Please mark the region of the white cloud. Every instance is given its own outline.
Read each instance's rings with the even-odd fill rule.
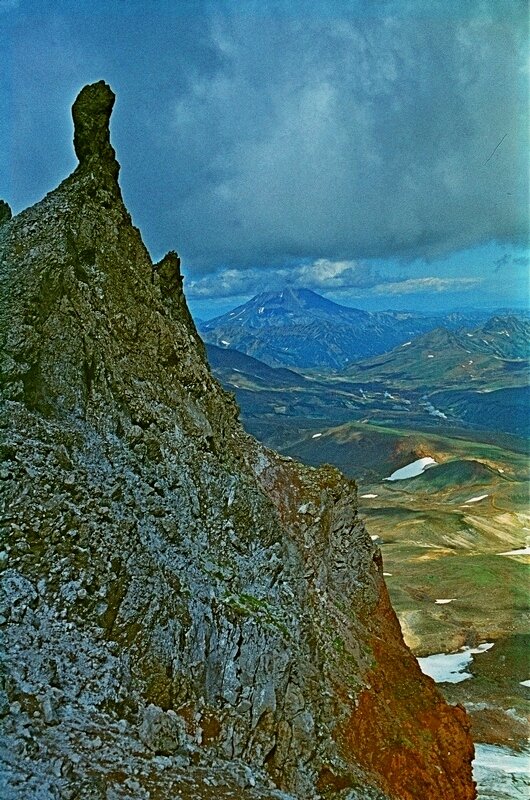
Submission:
[[[310,288],[317,291],[322,290],[330,291],[346,289],[370,289],[385,279],[369,264],[353,261],[334,261],[327,259],[318,259],[313,262],[267,269],[259,267],[244,270],[228,269],[191,280],[186,285],[186,293],[190,298],[227,297],[235,295],[254,294],[274,287],[279,289],[287,285],[300,288]]]
[[[309,288],[318,291],[331,292],[352,289],[357,296],[424,293],[435,294],[446,292],[462,292],[478,287],[483,281],[477,278],[442,278],[433,276],[420,278],[392,277],[385,276],[368,264],[347,261],[337,262],[325,259],[319,259],[312,263],[271,269],[255,268],[244,270],[228,269],[186,282],[186,293],[191,299],[250,295],[271,289],[278,290],[287,285],[299,288]]]
[[[475,288],[481,284],[483,280],[476,278],[451,278],[425,277],[423,278],[406,279],[398,282],[391,281],[377,286],[374,291],[378,294],[408,294],[426,292],[426,293],[457,292],[466,291]]]

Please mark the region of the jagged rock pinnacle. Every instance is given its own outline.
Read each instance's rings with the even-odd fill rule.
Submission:
[[[85,86],[80,92],[72,107],[72,113],[74,124],[74,147],[81,166],[96,159],[107,166],[116,178],[119,170],[119,165],[115,157],[115,152],[110,142],[109,122],[115,100],[115,94],[108,85],[102,80],[96,83]]]
[[[181,259],[175,251],[169,251],[160,262],[154,265],[153,269],[157,273],[160,284],[165,294],[182,294],[182,290],[183,278],[180,271]]]
[[[12,218],[12,213],[11,209],[9,205],[6,201],[0,199],[0,226],[7,222]]]

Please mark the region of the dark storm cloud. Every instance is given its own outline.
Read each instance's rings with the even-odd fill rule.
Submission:
[[[73,159],[64,142],[68,103],[82,83],[105,76],[119,93],[112,133],[123,168],[121,177],[127,201],[154,254],[178,246],[196,276],[220,266],[257,271],[299,262],[351,263],[351,270],[334,279],[357,285],[364,265],[357,260],[376,258],[431,259],[492,240],[515,244],[527,239],[525,113],[527,78],[524,43],[527,26],[525,3],[515,1],[341,3],[206,3],[160,4],[115,3],[80,5],[31,3],[12,28],[12,79],[16,95],[17,139],[13,154],[17,173],[18,201],[52,185],[52,172],[67,172]],[[378,285],[372,273],[366,272],[365,282]]]

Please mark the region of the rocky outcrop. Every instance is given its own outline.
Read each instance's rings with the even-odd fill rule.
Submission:
[[[380,555],[357,516],[355,486],[333,468],[309,469],[264,449],[241,429],[234,401],[212,377],[184,299],[176,253],[154,266],[123,204],[116,178],[119,169],[107,132],[114,96],[103,82],[83,89],[74,106],[75,144],[80,166],[53,193],[0,228],[1,278],[0,334],[2,338],[1,484],[5,538],[0,557],[0,620],[3,640],[0,697],[3,731],[2,797],[10,798],[275,798],[349,798],[471,800],[474,790],[470,775],[472,748],[463,711],[446,705],[405,646],[381,576]]]

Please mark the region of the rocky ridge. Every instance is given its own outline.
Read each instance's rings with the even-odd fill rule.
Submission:
[[[341,798],[470,800],[475,796],[470,767],[473,752],[464,711],[447,705],[404,645],[382,578],[380,555],[357,516],[355,485],[332,468],[310,469],[265,449],[242,431],[234,401],[211,376],[203,346],[187,309],[175,253],[154,266],[123,203],[117,179],[119,169],[107,128],[115,96],[101,81],[82,90],[73,108],[78,169],[43,200],[0,226],[2,434],[1,500],[4,538],[0,558],[2,796],[9,800],[161,798]]]

